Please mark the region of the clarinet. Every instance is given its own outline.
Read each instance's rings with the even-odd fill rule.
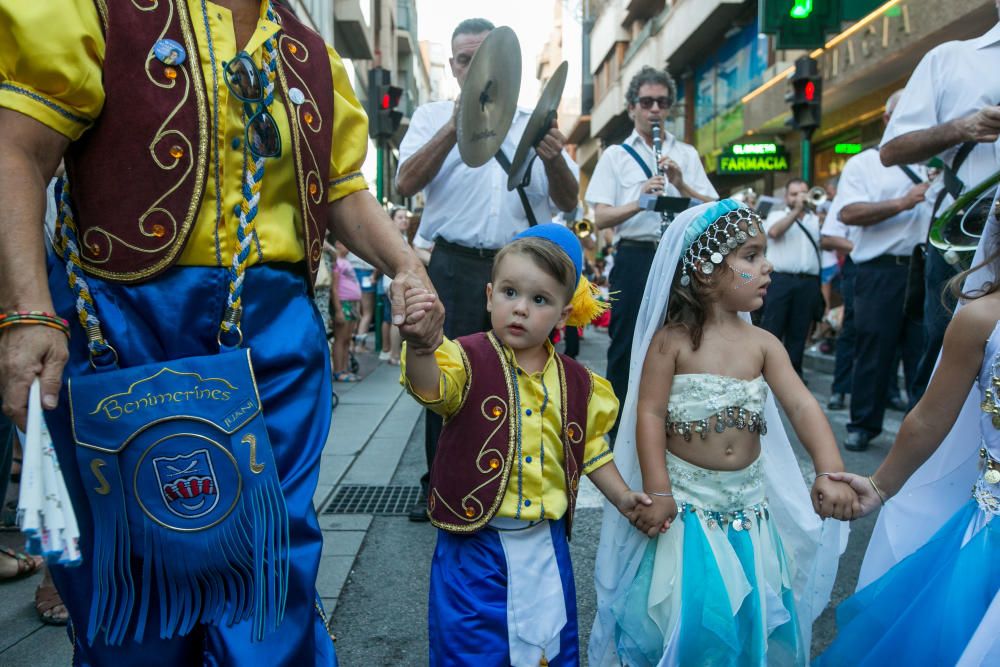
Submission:
[[[659,123],[652,125],[652,137],[654,157],[657,175],[667,178],[660,164],[661,160],[662,142],[662,131]],[[674,214],[665,211],[661,213],[661,221],[660,230],[661,236],[666,229],[673,220]]]

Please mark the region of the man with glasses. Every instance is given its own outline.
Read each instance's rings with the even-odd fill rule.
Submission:
[[[400,147],[397,188],[404,197],[424,191],[425,201],[419,235],[435,243],[428,269],[447,313],[443,330],[449,339],[490,329],[485,292],[496,252],[532,223],[550,221],[557,212],[575,209],[578,196],[578,168],[563,148],[566,140],[554,124],[536,148],[539,157],[530,168],[530,183],[525,189],[529,212],[515,191],[506,191],[507,174],[496,159],[474,170],[462,161],[457,148],[456,103],[447,100],[422,105],[415,112]],[[452,34],[450,67],[460,87],[464,85],[472,59],[494,25],[484,18],[462,20]],[[532,112],[518,108],[501,150],[511,160]],[[432,464],[442,423],[441,417],[428,410],[426,414],[425,450],[428,470]],[[411,521],[428,521],[425,501],[417,502],[409,514]],[[425,472],[420,482],[425,496],[430,472]]]
[[[619,400],[624,402],[627,390],[633,333],[647,278],[661,234],[662,214],[642,209],[639,202],[641,196],[650,194],[689,198],[695,204],[718,199],[718,194],[708,179],[696,149],[674,137],[663,125],[676,99],[676,90],[673,80],[666,72],[645,66],[630,82],[626,95],[628,114],[636,127],[623,144],[608,147],[597,162],[585,198],[595,208],[595,224],[598,230],[613,229],[615,245],[614,265],[609,276],[609,288],[613,298],[609,330],[610,342],[606,374]],[[661,126],[662,146],[659,166],[655,163],[653,147],[653,125]]]
[[[336,657],[315,586],[323,540],[313,507],[320,460],[330,425],[330,357],[318,312],[309,297],[327,230],[390,277],[394,321],[431,351],[444,313],[439,303],[405,317],[402,294],[408,289],[432,289],[424,269],[372,196],[360,172],[367,145],[367,122],[339,56],[288,10],[267,0],[162,0],[152,3],[95,3],[88,0],[62,0],[50,3],[0,3],[0,287],[0,313],[16,312],[18,325],[0,329],[0,394],[6,414],[24,428],[30,383],[40,376],[46,418],[80,525],[83,565],[51,568],[69,613],[75,663],[92,665],[205,664],[335,665]],[[196,533],[153,531],[150,510],[128,495],[110,511],[128,527],[107,535],[109,517],[95,510],[102,497],[123,492],[125,455],[78,467],[83,451],[71,429],[66,379],[94,380],[95,366],[116,360],[104,378],[144,365],[186,364],[225,356],[251,360],[257,405],[266,421],[265,435],[233,445],[240,484],[213,484],[218,470],[192,459],[210,479],[178,478],[173,494],[199,492],[213,508],[223,493],[243,495],[246,512],[231,511]],[[42,228],[46,183],[65,153],[68,177],[58,260],[46,267]],[[266,556],[207,545],[257,543],[264,524],[276,525]],[[227,392],[199,386],[167,395],[172,401],[221,400]],[[250,497],[247,488],[267,474],[280,489]],[[185,473],[174,457],[153,462],[158,475]],[[198,546],[224,566],[206,571],[192,554]],[[136,525],[166,541],[155,546],[132,535]],[[217,418],[232,424],[248,411],[242,404]],[[261,590],[284,590],[267,599]],[[126,443],[129,433],[110,433]]]

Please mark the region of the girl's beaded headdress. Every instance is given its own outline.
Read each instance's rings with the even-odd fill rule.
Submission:
[[[724,199],[711,206],[697,219],[691,222],[684,235],[686,247],[682,255],[682,265],[680,283],[683,287],[690,285],[693,273],[698,270],[705,275],[713,274],[716,266],[722,264],[726,255],[744,243],[751,237],[764,232],[761,218],[754,212],[731,199]]]

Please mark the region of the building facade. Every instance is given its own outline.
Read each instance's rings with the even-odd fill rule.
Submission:
[[[822,124],[813,137],[813,182],[820,183],[839,174],[849,155],[878,142],[882,132],[881,117],[887,95],[904,85],[917,62],[931,48],[945,41],[971,38],[983,33],[998,22],[994,0],[872,0],[867,5],[871,10],[857,21],[844,23],[838,33],[827,35],[825,46],[809,51],[775,50],[773,37],[759,33],[757,0],[608,0],[593,17],[589,33],[582,38],[590,45],[584,74],[593,76],[593,106],[584,112],[569,136],[577,145],[577,159],[583,172],[591,172],[603,146],[622,141],[630,130],[624,96],[630,78],[645,65],[667,69],[677,81],[679,97],[667,129],[698,149],[710,178],[723,196],[749,186],[766,195],[781,189],[788,178],[801,173],[801,136],[786,124],[791,114],[785,96],[790,88],[787,79],[795,59],[807,54],[817,58],[823,79]]]

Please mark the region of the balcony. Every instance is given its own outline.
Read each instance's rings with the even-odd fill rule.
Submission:
[[[369,60],[373,58],[372,33],[368,20],[361,6],[361,2],[366,0],[334,0],[334,45],[338,53],[344,58],[356,60]]]
[[[618,125],[625,116],[625,108],[623,82],[619,79],[610,85],[607,92],[600,101],[596,102],[591,114],[590,131],[591,136],[604,137],[614,132]]]
[[[396,11],[397,45],[397,53],[400,60],[414,53],[417,49],[417,29],[416,12],[412,0],[397,0]]]
[[[626,9],[626,14],[622,22],[627,25],[634,20],[645,20],[654,16],[664,9],[666,3],[665,0],[629,0]]]
[[[590,57],[591,73],[596,72],[610,52],[614,49],[617,42],[629,42],[629,33],[621,26],[625,13],[618,3],[610,3],[597,19],[590,34]]]
[[[667,13],[659,28],[657,37],[659,62],[669,62],[671,70],[675,71],[686,66],[695,64],[720,43],[722,36],[731,26],[734,20],[744,11],[744,0],[700,0],[679,2]]]

